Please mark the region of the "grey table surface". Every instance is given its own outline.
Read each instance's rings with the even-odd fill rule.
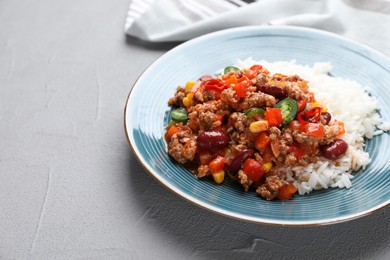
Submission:
[[[125,102],[132,85],[147,66],[175,45],[171,44],[148,44],[126,37],[122,31],[129,0],[106,1],[66,0],[1,0],[0,6],[0,259],[299,259],[390,259],[390,211],[389,207],[357,220],[329,226],[298,228],[257,225],[227,218],[204,210],[183,200],[155,181],[138,162],[128,146],[123,125],[123,114]]]

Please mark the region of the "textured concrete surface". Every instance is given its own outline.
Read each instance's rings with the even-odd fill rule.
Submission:
[[[363,218],[349,222],[330,226],[303,228],[290,228],[256,225],[226,218],[199,208],[171,193],[146,173],[137,161],[128,146],[123,127],[123,109],[130,88],[145,68],[174,45],[170,44],[157,45],[145,44],[125,37],[122,30],[129,0],[108,1],[64,0],[21,0],[17,1],[3,0],[0,5],[0,259],[381,259],[390,259],[390,208],[385,209]]]

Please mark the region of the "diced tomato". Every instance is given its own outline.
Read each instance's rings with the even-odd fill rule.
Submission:
[[[255,159],[249,158],[245,160],[243,167],[243,172],[252,180],[256,182],[257,181],[261,179],[265,172],[265,169],[262,164],[258,163]]]
[[[294,142],[290,148],[289,147],[289,151],[298,159],[296,160],[301,160],[306,154],[304,150],[301,149],[298,143]]]
[[[246,84],[242,83],[238,83],[234,85],[234,89],[238,97],[243,98],[245,98],[247,92],[247,88]]]
[[[209,164],[209,167],[213,173],[219,172],[219,171],[223,170],[225,164],[225,160],[224,157],[220,156],[218,156],[212,160]]]
[[[168,141],[170,141],[173,135],[176,133],[180,132],[181,129],[180,128],[175,126],[171,126],[167,132],[166,137]]]
[[[283,120],[282,112],[280,108],[273,108],[267,107],[266,110],[265,115],[266,119],[268,122],[270,127],[274,126],[278,126],[282,124]]]
[[[255,147],[260,150],[264,149],[265,148],[270,144],[271,140],[268,134],[264,131],[262,132],[260,132],[259,136],[256,138],[255,143]]]
[[[306,108],[307,104],[307,100],[305,98],[301,98],[303,99],[298,100],[298,106],[299,104],[298,112],[301,112]]]
[[[297,189],[291,181],[289,184],[280,188],[279,188],[277,197],[278,197],[279,200],[288,200],[292,198],[293,194],[295,194],[297,191]]]
[[[313,136],[317,138],[322,139],[324,135],[324,126],[320,124],[316,123],[309,123],[305,125],[304,130],[305,133],[311,136]]]

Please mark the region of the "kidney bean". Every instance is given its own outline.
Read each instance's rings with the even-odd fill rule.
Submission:
[[[229,165],[227,165],[227,168],[230,173],[230,174],[235,175],[237,174],[240,169],[241,169],[242,165],[247,158],[253,157],[254,153],[254,150],[252,149],[245,149],[237,153]]]
[[[348,148],[348,145],[344,140],[340,139],[336,139],[334,142],[328,145],[322,146],[321,149],[323,156],[331,160],[335,160],[339,158],[345,154]]]
[[[206,131],[201,133],[200,133],[197,138],[197,145],[200,150],[215,150],[223,148],[227,146],[228,146],[229,142],[228,136],[224,132],[220,131]]]
[[[282,88],[278,86],[274,85],[270,85],[266,84],[267,85],[258,85],[256,89],[264,93],[274,96],[275,98],[282,99],[286,97],[287,95],[286,91]]]
[[[327,112],[321,115],[321,116],[325,121],[325,123],[327,126],[330,121],[331,119],[331,114]]]

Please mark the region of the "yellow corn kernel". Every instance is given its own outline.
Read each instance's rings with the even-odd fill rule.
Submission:
[[[310,104],[312,108],[317,107],[322,107],[322,113],[324,113],[328,112],[328,108],[321,103],[319,102],[314,102]]]
[[[186,93],[190,92],[191,88],[197,83],[193,81],[187,81],[186,84],[185,88],[185,92],[188,92]]]
[[[252,122],[249,127],[250,131],[253,133],[257,133],[268,130],[269,127],[268,122],[269,121],[264,120],[260,120],[258,121]]]
[[[187,108],[191,106],[192,101],[194,94],[192,93],[188,93],[186,97],[184,97],[182,101],[185,107],[186,106]]]
[[[269,85],[274,85],[282,87],[285,87],[285,82],[281,81],[275,81],[271,80],[266,83]]]
[[[214,173],[212,173],[213,178],[215,182],[215,183],[219,184],[223,182],[225,177],[225,172],[226,171],[222,170]]]
[[[273,166],[272,162],[266,162],[268,163],[264,163],[263,166],[266,172],[269,172],[270,170]]]

